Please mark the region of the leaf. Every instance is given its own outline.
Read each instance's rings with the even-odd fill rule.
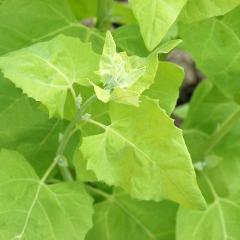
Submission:
[[[72,117],[75,111],[74,100],[76,98],[73,85],[76,83],[84,86],[88,85],[89,79],[94,78],[95,74],[93,73],[98,69],[99,56],[92,51],[90,44],[86,43],[82,43],[79,39],[61,35],[47,42],[39,43],[27,48],[11,53],[0,58],[0,65],[5,77],[9,79],[18,87],[22,89],[24,93],[38,101],[40,101],[48,108],[50,116],[58,115],[62,118],[67,109],[65,105],[68,101],[72,101]]]
[[[184,74],[183,69],[172,63],[168,62],[159,62],[159,65],[157,73],[155,78],[155,82],[150,88],[150,89],[144,92],[144,95],[148,96],[154,99],[159,99],[159,103],[162,108],[165,109],[168,114],[171,114],[175,107],[179,94],[179,89],[184,77]]]
[[[39,179],[23,157],[16,152],[5,150],[1,150],[0,155],[1,172],[0,174],[1,194],[0,209],[1,215],[0,222],[2,239],[44,239],[59,240],[72,239],[76,240],[83,239],[92,224],[91,216],[93,212],[92,207],[92,200],[85,191],[81,183],[61,183],[47,186],[44,182],[45,178]],[[40,228],[40,232],[35,230]],[[46,177],[48,172],[44,173]]]
[[[63,131],[66,125],[61,120],[55,119],[49,120],[48,115],[44,110],[41,105],[26,97],[26,95],[22,94],[20,90],[15,88],[13,84],[2,77],[0,77],[0,134],[0,148],[7,148],[16,150],[25,156],[37,172],[37,174],[41,176],[54,157],[58,146],[58,141],[59,133]]]
[[[127,56],[126,52],[118,53],[116,51],[116,45],[112,36],[110,32],[107,33],[105,44],[102,55],[100,61],[100,68],[99,73],[103,84],[103,88],[93,84],[95,92],[98,98],[102,101],[106,103],[111,100],[114,101],[131,105],[138,105],[139,95],[152,84],[154,79],[157,68],[158,61],[157,54],[153,54],[146,58],[142,58],[135,56]]]
[[[208,202],[208,206],[207,210],[201,212],[197,211],[190,211],[181,207],[178,214],[177,223],[177,240],[183,240],[188,239],[201,240],[206,239],[213,240],[217,239],[221,240],[230,239],[235,240],[239,239],[240,233],[238,226],[238,222],[240,221],[240,207],[239,196],[240,192],[239,185],[239,158],[235,160],[228,157],[226,161],[222,161],[220,165],[216,168],[202,172],[199,173],[199,183],[206,199]]]
[[[129,25],[125,25],[121,27],[116,29],[113,33],[113,36],[117,46],[131,55],[135,55],[139,56],[144,57],[148,56],[150,53],[146,48],[140,32],[139,26],[135,24],[131,24]],[[167,53],[169,52],[182,42],[180,39],[176,39],[172,40],[171,38],[169,39],[163,39],[163,43],[158,46],[156,50],[153,51],[157,53],[159,54],[162,53]]]
[[[129,240],[143,240],[147,239],[166,240],[172,240],[176,237],[174,236],[175,228],[175,220],[177,207],[175,204],[165,201],[159,203],[133,200],[125,193],[123,191],[115,190],[113,194],[108,196],[104,201],[100,202],[95,205],[94,226],[87,235],[86,240],[96,240],[94,239],[104,240],[109,239],[120,240],[124,239]],[[163,218],[158,216],[166,216]]]
[[[82,41],[87,42],[89,41],[94,42],[94,49],[98,51],[102,49],[104,39],[101,35],[81,24],[77,20],[74,16],[66,0],[60,0],[56,1],[48,0],[11,0],[9,1],[4,1],[0,7],[0,32],[5,34],[0,35],[0,55],[31,45],[31,44],[47,40],[61,33],[71,36],[79,37]],[[41,16],[38,14],[41,13]]]
[[[122,50],[130,54],[131,55],[136,55],[141,57],[145,57],[149,55],[149,51],[146,49],[141,33],[138,25],[136,24],[127,24],[129,25],[125,25],[118,28],[112,33],[117,46]]]
[[[139,24],[144,41],[148,50],[153,50],[161,41],[175,21],[183,8],[187,1],[188,0],[167,0],[169,1],[161,0],[144,0],[146,1],[138,0],[129,0],[136,18]]]
[[[130,106],[113,103],[110,106],[111,125],[107,126],[93,120],[85,120],[102,128],[105,132],[94,136],[84,137],[81,149],[83,156],[87,161],[87,170],[92,170],[96,175],[99,181],[103,181],[110,185],[119,186],[128,192],[134,198],[145,200],[160,200],[164,197],[178,202],[183,205],[193,208],[204,208],[204,201],[196,184],[194,171],[191,164],[191,160],[186,147],[180,130],[175,127],[173,122],[159,106],[157,101],[153,101],[147,98],[141,98],[141,103],[138,108]]]
[[[231,27],[221,19],[210,19],[196,24],[188,25],[182,25],[180,28],[180,34],[184,42],[185,49],[191,53],[198,66],[209,79],[229,98],[231,98],[236,101],[239,101],[239,93],[240,89],[239,78],[240,70],[239,72],[240,58],[240,36],[235,32],[236,28],[231,29]],[[235,20],[237,20],[240,15],[240,7],[238,10],[238,16],[235,12]],[[215,60],[219,58],[219,62]],[[230,80],[232,84],[229,84]]]
[[[120,54],[116,52],[116,45],[112,36],[110,32],[107,32],[105,43],[102,55],[100,61],[100,68],[99,73],[101,77],[101,80],[104,84],[107,89],[112,89],[116,87],[122,88],[126,88],[132,85],[144,74],[145,70],[142,63],[140,58],[134,57],[129,57],[124,53],[120,53]]]
[[[202,20],[206,18],[210,18],[216,16],[223,15],[230,11],[239,5],[240,5],[240,2],[237,0],[213,0],[209,1],[203,0],[188,0],[188,1],[181,15],[181,20],[187,23],[191,23],[193,22]]]

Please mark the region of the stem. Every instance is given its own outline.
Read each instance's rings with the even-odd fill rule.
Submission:
[[[64,152],[71,138],[76,131],[76,126],[80,121],[83,115],[90,104],[96,99],[96,95],[93,95],[85,101],[85,102],[78,110],[74,118],[67,127],[63,136],[60,142],[60,144],[57,150],[55,159],[54,163],[56,161],[59,168],[62,176],[64,180],[69,181],[73,181],[74,178],[73,177],[68,167],[68,162],[66,158],[64,156]]]
[[[111,20],[113,5],[113,0],[98,0],[98,5],[97,20],[96,27],[101,30],[105,31],[105,30],[109,29],[109,28],[111,24]]]
[[[208,142],[206,150],[204,152],[204,156],[208,155],[213,149],[226,135],[229,132],[239,119],[240,117],[240,109],[238,108],[230,117],[226,119],[223,123],[213,134]]]
[[[105,192],[98,188],[95,188],[89,185],[85,185],[85,186],[88,191],[101,196],[107,199],[110,199],[108,198],[112,197],[112,195]]]

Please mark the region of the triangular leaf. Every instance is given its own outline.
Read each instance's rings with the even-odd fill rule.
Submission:
[[[87,169],[93,171],[96,175],[98,180],[102,180],[109,184],[122,187],[134,197],[139,199],[150,200],[160,200],[163,198],[171,199],[191,208],[204,208],[204,201],[197,186],[194,172],[189,155],[180,130],[175,127],[173,122],[159,106],[158,102],[147,99],[142,97],[140,106],[138,108],[125,105],[115,104],[110,104],[111,125],[107,126],[90,119],[85,121],[96,125],[105,130],[102,134],[83,138],[83,142],[81,149],[84,157],[87,161]]]

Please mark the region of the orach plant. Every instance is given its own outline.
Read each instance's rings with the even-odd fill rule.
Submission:
[[[207,240],[240,240],[240,235],[240,83],[240,13],[240,0],[131,0],[127,3],[109,0],[0,0],[0,212],[0,240]],[[182,107],[175,108],[184,75],[183,69],[175,64],[167,61],[167,54],[177,46],[191,54],[197,66],[206,78],[198,86],[190,102],[185,105],[183,113]],[[178,115],[182,117],[181,129],[177,127],[171,117]]]

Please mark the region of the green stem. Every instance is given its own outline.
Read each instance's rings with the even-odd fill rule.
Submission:
[[[86,184],[85,186],[88,191],[101,196],[107,199],[111,198],[112,196],[113,195],[106,193],[108,192],[105,192],[98,188],[96,188]]]
[[[113,7],[113,0],[98,0],[98,5],[97,20],[96,27],[99,29],[104,31],[110,28],[111,24],[112,11]]]
[[[76,131],[76,125],[80,122],[82,117],[86,110],[89,106],[96,98],[95,94],[88,99],[85,102],[78,110],[74,118],[67,127],[64,134],[61,139],[60,144],[57,150],[55,160],[60,170],[62,176],[64,180],[69,181],[73,181],[74,178],[73,177],[69,169],[67,160],[64,156],[64,152],[71,138]]]
[[[213,149],[226,135],[232,128],[240,118],[240,109],[238,108],[235,112],[226,119],[223,123],[215,132],[211,137],[209,141],[208,142],[206,150],[205,149],[204,154],[205,156],[209,154]]]

